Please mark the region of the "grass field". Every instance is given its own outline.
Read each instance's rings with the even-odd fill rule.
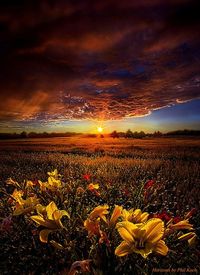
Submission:
[[[49,138],[0,141],[0,181],[3,188],[2,198],[5,199],[5,189],[9,194],[14,190],[9,186],[5,186],[5,181],[10,177],[20,183],[26,180],[36,181],[40,180],[45,181],[47,177],[47,172],[57,169],[63,177],[63,181],[70,185],[72,189],[80,187],[86,190],[88,182],[82,176],[90,174],[90,183],[99,183],[100,197],[86,192],[79,201],[72,200],[68,193],[68,207],[72,215],[72,211],[79,212],[83,220],[87,218],[87,214],[95,207],[107,203],[111,208],[115,205],[120,205],[127,209],[134,208],[140,208],[152,215],[165,211],[169,216],[184,218],[185,213],[195,208],[197,213],[191,218],[198,236],[200,224],[199,210],[200,206],[200,141],[196,138],[167,138],[127,139],[97,138],[75,137],[73,138]],[[95,259],[95,266],[98,266],[98,261],[89,249],[91,244],[84,243],[85,246],[73,250],[73,256],[64,256],[63,251],[52,251],[52,246],[47,243],[46,247],[37,240],[38,236],[34,236],[35,249],[40,249],[41,253],[35,253],[32,243],[29,251],[26,244],[21,256],[17,254],[17,247],[10,240],[9,232],[2,236],[3,248],[2,274],[58,274],[64,270],[68,270],[73,262],[89,258]],[[188,250],[184,245],[179,247],[175,241],[172,251],[165,257],[151,257],[146,260],[131,256],[120,257],[120,261],[108,255],[109,263],[103,267],[101,272],[99,268],[93,268],[91,274],[134,274],[151,274],[154,268],[188,268],[195,273],[199,268],[199,245]],[[148,180],[153,180],[154,186],[149,192],[148,197],[140,194]],[[1,205],[1,220],[12,213],[5,209],[5,201]],[[70,235],[72,240],[81,242],[78,237]],[[51,270],[44,267],[51,261]],[[71,205],[82,201],[78,208]],[[27,252],[30,256],[29,260],[24,259]],[[55,200],[61,205],[60,199],[55,196]],[[45,251],[47,259],[40,255]],[[83,227],[81,237],[86,234]],[[5,249],[5,245],[15,247]],[[35,266],[27,265],[32,261]],[[110,267],[114,262],[115,270]],[[85,208],[87,213],[80,212]],[[17,216],[13,219],[23,219]],[[119,239],[113,242],[119,244]],[[174,251],[177,245],[178,252]],[[12,263],[12,268],[7,267]],[[25,220],[22,224],[25,228]],[[60,264],[53,262],[58,260]]]

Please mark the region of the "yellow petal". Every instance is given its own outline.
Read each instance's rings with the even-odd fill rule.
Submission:
[[[63,223],[62,225],[61,219],[63,216],[67,216],[69,219],[70,217],[67,211],[63,210],[56,210],[55,212],[54,210],[53,217],[53,218],[58,226],[62,228],[63,228]]]
[[[112,216],[111,216],[109,225],[111,226],[115,225],[116,222],[119,217],[121,216],[122,210],[123,209],[122,206],[115,205],[115,207],[113,211]]]
[[[127,242],[123,241],[115,250],[115,255],[119,256],[120,257],[124,256],[130,253],[131,253],[131,248]]]
[[[119,226],[118,231],[120,235],[125,241],[129,243],[133,243],[134,242],[134,238],[133,237],[128,230],[124,227],[120,227]]]
[[[148,240],[148,242],[155,243],[161,239],[163,237],[164,233],[164,224],[162,220],[157,218],[153,218],[155,219],[151,219],[148,221],[146,223],[141,229],[146,230],[145,240]]]
[[[168,251],[169,250],[167,246],[163,240],[160,240],[156,245],[154,249],[155,252],[164,256],[167,255]]]
[[[89,217],[91,220],[95,219],[99,217],[106,222],[106,218],[105,215],[109,213],[108,210],[109,206],[107,205],[102,205],[104,206],[99,206],[95,207],[91,213],[90,213]]]
[[[37,204],[36,206],[36,210],[39,215],[44,216],[42,215],[46,214],[46,207],[40,204]]]
[[[52,230],[44,229],[45,230],[41,230],[39,234],[40,241],[44,243],[47,243],[48,241],[48,237],[51,232],[52,232]]]
[[[135,218],[139,217],[142,213],[143,212],[139,209],[137,209],[132,213],[134,214],[132,214],[134,218]]]
[[[50,204],[46,206],[46,210],[48,219],[53,220],[53,215],[54,211],[58,210],[58,209],[55,203],[53,201],[49,203]]]
[[[142,213],[142,214],[140,218],[140,222],[143,223],[147,221],[149,216],[149,213],[146,212]]]
[[[56,222],[51,221],[47,221],[42,217],[38,215],[34,215],[36,216],[31,216],[31,219],[38,224],[51,229],[56,229],[57,227],[58,226],[54,223]]]
[[[124,222],[120,222],[116,224],[116,228],[118,229],[122,227],[125,228],[126,228],[126,229],[133,237],[134,239],[138,233],[139,229],[138,225],[128,221],[122,221]]]
[[[122,219],[125,220],[132,222],[132,219],[133,209],[128,210],[124,209],[122,211]]]
[[[175,224],[171,225],[170,224],[170,228],[176,230],[180,230],[184,229],[193,230],[193,225],[189,223],[189,220],[184,220],[182,221],[181,221]]]

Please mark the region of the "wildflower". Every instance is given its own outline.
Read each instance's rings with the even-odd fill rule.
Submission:
[[[51,176],[52,177],[48,177],[48,179],[47,188],[53,190],[53,191],[57,189],[57,188],[61,188],[62,186],[61,180]]]
[[[57,179],[58,178],[62,175],[58,174],[58,170],[56,168],[55,170],[51,172],[47,172],[47,173],[49,176]]]
[[[89,174],[84,174],[83,177],[85,180],[89,181],[91,177],[91,175]]]
[[[145,183],[144,188],[144,189],[148,189],[154,185],[155,181],[153,180],[149,180]]]
[[[91,213],[90,213],[88,218],[84,221],[84,226],[87,230],[89,234],[89,236],[96,235],[96,236],[100,236],[100,219],[101,219],[106,222],[107,222],[106,216],[105,215],[109,213],[107,209],[110,207],[107,205],[102,205],[104,206],[99,206],[93,209]]]
[[[121,222],[117,224],[117,228],[120,235],[124,240],[115,250],[115,254],[118,256],[124,256],[134,252],[142,255],[145,259],[150,253],[155,252],[162,255],[166,255],[168,251],[168,248],[162,238],[164,234],[164,224],[162,220],[155,218],[149,220],[144,224],[142,226],[138,226],[132,223],[127,221]]]
[[[104,206],[99,206],[95,207],[91,213],[90,212],[89,218],[90,220],[94,220],[98,218],[99,216],[103,221],[107,222],[106,216],[105,215],[109,213],[108,210],[109,206],[107,205],[102,205]]]
[[[34,186],[34,183],[32,181],[28,180],[26,183],[26,188],[30,188]]]
[[[149,216],[150,215],[146,212],[142,213],[143,212],[139,209],[137,209],[133,211],[133,209],[128,210],[124,209],[122,211],[122,219],[125,220],[135,223],[143,223],[147,221]]]
[[[100,194],[97,190],[99,189],[99,184],[94,184],[92,183],[88,185],[87,189],[93,193],[94,194],[98,196],[100,196]]]
[[[122,207],[122,206],[115,205],[115,207],[111,216],[109,223],[110,226],[114,226],[118,218],[121,216],[123,208]]]
[[[183,220],[175,224],[171,224],[169,225],[170,229],[177,230],[185,230],[183,229],[193,230],[193,225],[189,223],[189,220]]]
[[[166,222],[168,222],[173,218],[167,213],[165,212],[167,211],[164,211],[160,213],[154,215],[155,218],[159,218]]]
[[[65,210],[58,210],[58,209],[55,203],[52,200],[46,207],[40,204],[37,205],[36,208],[38,215],[31,216],[31,219],[38,224],[43,226],[47,228],[40,231],[39,237],[41,242],[45,242],[45,244],[48,240],[48,234],[55,230],[61,229],[64,227],[61,221],[61,218],[64,216],[70,217],[67,211]]]
[[[29,213],[34,210],[36,206],[39,202],[38,198],[34,196],[35,197],[30,197],[25,200],[21,199],[23,200],[21,202],[16,204],[15,209],[13,213],[14,216],[18,215],[25,214]]]
[[[100,234],[100,222],[99,224],[100,219],[97,219],[93,221],[88,218],[88,220],[87,218],[84,222],[84,226],[88,232],[89,237],[93,236],[94,235],[99,236]]]
[[[16,188],[13,192],[12,197],[15,201],[19,203],[19,204],[23,202],[23,198],[21,197],[25,194],[24,193],[22,190],[18,190]]]

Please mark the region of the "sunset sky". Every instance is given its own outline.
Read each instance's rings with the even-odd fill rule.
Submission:
[[[24,0],[12,1],[0,1],[0,132],[40,131],[58,131],[95,132],[98,126],[103,126],[105,133],[113,130],[124,131],[130,128],[135,131],[143,130],[149,132],[159,130],[164,132],[179,129],[200,129],[200,1],[186,0],[142,0],[138,1],[130,0],[68,1]]]

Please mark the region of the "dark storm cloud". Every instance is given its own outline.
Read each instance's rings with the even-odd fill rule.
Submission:
[[[40,121],[89,118],[98,119],[119,119],[126,116],[139,116],[148,114],[151,110],[170,105],[176,102],[186,101],[200,96],[200,36],[199,1],[184,0],[162,1],[157,0],[125,1],[88,1],[11,1],[7,0],[0,3],[0,56],[1,60],[0,67],[0,121],[7,121]]]

